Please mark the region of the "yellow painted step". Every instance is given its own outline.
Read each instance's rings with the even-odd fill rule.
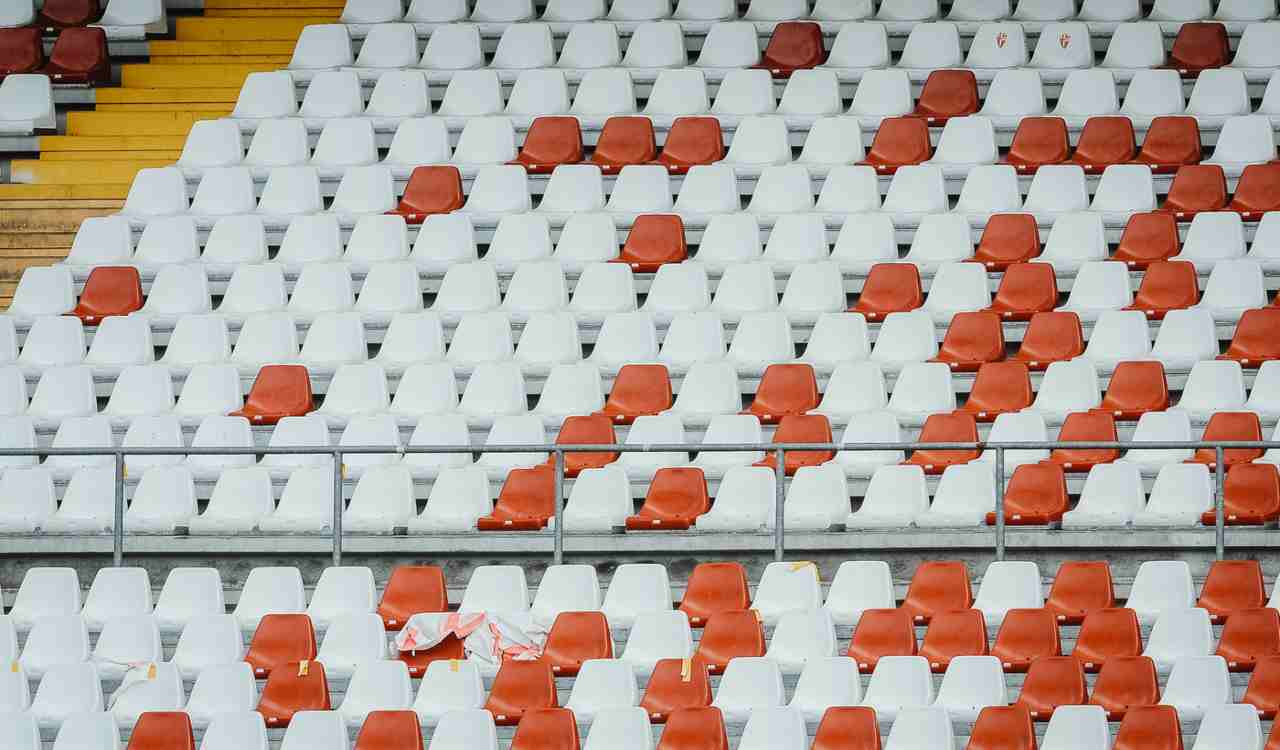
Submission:
[[[128,88],[199,88],[203,87],[240,88],[246,77],[253,72],[265,72],[277,70],[280,66],[273,64],[215,64],[211,65],[173,64],[168,65],[146,64],[129,64],[122,67],[122,86]]]
[[[262,17],[275,18],[290,18],[303,17],[313,19],[312,23],[333,23],[337,21],[340,15],[340,11],[329,15],[322,15],[323,11],[316,9],[295,9],[284,8],[280,9],[256,10],[237,10],[233,9],[221,10],[205,10],[205,17],[214,18],[258,18]]]
[[[130,152],[152,150],[181,150],[185,142],[185,137],[180,135],[142,136],[123,135],[125,136],[44,136],[39,139],[39,149],[42,159],[52,154],[93,152]]]
[[[131,183],[137,172],[144,168],[172,165],[172,159],[154,159],[150,160],[69,161],[15,160],[11,162],[11,180],[16,183],[25,184],[80,185],[93,184],[118,184]]]
[[[257,18],[253,19],[196,17],[176,19],[176,39],[182,41],[295,41],[307,25],[332,22],[336,16],[320,16],[305,18]]]
[[[187,109],[187,105],[199,103],[221,103],[233,106],[239,95],[239,87],[203,87],[190,89],[162,88],[105,88],[96,90],[96,105],[101,110],[104,106],[147,105],[183,105],[168,107],[176,111]]]
[[[20,208],[34,201],[64,201],[68,208],[87,200],[104,201],[114,201],[113,207],[120,208],[128,194],[130,183],[111,184],[50,185],[0,184],[0,224],[3,223],[4,208]]]
[[[313,8],[334,10],[336,12],[340,12],[345,4],[340,0],[205,0],[203,6],[205,10],[253,10],[299,8]]]
[[[227,58],[225,62],[239,62],[232,58],[254,57],[284,57],[288,59],[292,54],[296,40],[218,41],[178,41],[156,40],[149,43],[150,61],[154,64],[162,64],[160,58],[187,59],[198,60],[204,58]]]
[[[213,119],[230,113],[230,107],[219,113],[189,112],[103,112],[81,111],[69,112],[67,116],[67,135],[73,135],[123,136],[136,135],[186,135],[195,121]]]

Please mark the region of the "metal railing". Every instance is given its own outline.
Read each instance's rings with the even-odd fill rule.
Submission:
[[[125,457],[129,455],[329,455],[333,460],[332,560],[336,566],[342,562],[345,471],[342,458],[347,455],[382,454],[410,455],[414,454],[547,453],[554,468],[554,497],[553,562],[562,563],[564,553],[565,455],[569,453],[647,453],[760,452],[774,457],[775,491],[774,557],[781,561],[785,554],[785,463],[788,452],[892,452],[925,449],[936,451],[985,451],[994,453],[995,489],[994,553],[997,561],[1006,558],[1005,491],[1005,452],[1064,449],[1083,450],[1167,450],[1215,450],[1215,555],[1220,560],[1224,558],[1225,538],[1224,494],[1226,449],[1280,449],[1280,441],[1198,441],[1152,442],[1114,441],[1084,442],[1075,441],[922,443],[917,441],[886,443],[643,444],[534,444],[467,446],[453,445],[423,446],[348,446],[153,448],[92,448],[0,449],[1,457],[77,456],[112,455],[115,472],[114,485],[113,565],[124,564]]]

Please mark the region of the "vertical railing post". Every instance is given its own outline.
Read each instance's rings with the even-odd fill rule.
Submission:
[[[343,490],[345,469],[343,465],[342,451],[336,448],[333,453],[333,485],[334,495],[333,499],[332,542],[332,562],[334,566],[340,566],[342,562],[343,518],[344,509]]]
[[[775,560],[780,561],[784,560],[785,550],[784,507],[785,487],[785,450],[779,446],[776,451],[776,464],[775,471],[776,475],[775,498]]]
[[[553,563],[557,565],[562,564],[563,560],[564,532],[563,511],[564,501],[564,483],[565,455],[562,448],[556,447],[554,451],[554,540]]]
[[[1225,481],[1225,452],[1222,446],[1217,446],[1216,454],[1215,478],[1216,482],[1215,503],[1215,552],[1217,560],[1223,560],[1225,549],[1224,485]]]
[[[1005,462],[1004,449],[1000,447],[995,447],[995,486],[996,490],[995,523],[996,548],[995,553],[997,562],[1005,559],[1006,539],[1004,504],[1005,494]]]
[[[123,566],[124,526],[125,501],[124,496],[125,472],[124,454],[122,450],[117,450],[114,455],[115,470],[113,544],[113,566],[118,567]]]

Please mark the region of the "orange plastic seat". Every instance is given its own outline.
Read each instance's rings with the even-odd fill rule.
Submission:
[[[1137,706],[1126,713],[1124,719],[1120,724],[1112,750],[1183,750],[1179,717],[1175,708],[1168,705]]]
[[[922,118],[931,126],[943,126],[950,117],[959,117],[976,113],[979,108],[979,99],[975,74],[968,70],[946,69],[931,71],[922,88],[913,115]]]
[[[294,663],[280,664],[271,674],[262,690],[256,711],[262,715],[268,729],[287,727],[295,713],[302,711],[328,711],[332,709],[326,676],[323,664],[317,661],[302,661]]]
[[[674,712],[684,709],[709,707],[712,701],[712,691],[707,667],[697,659],[681,659],[670,658],[658,660],[644,692],[640,705],[649,717],[651,723],[664,724]]]
[[[621,367],[614,379],[613,386],[602,410],[595,413],[607,417],[616,424],[632,424],[637,416],[654,415],[672,407],[673,395],[671,381],[666,366],[655,364],[628,364]]]
[[[1263,750],[1280,750],[1280,728],[1273,722],[1272,726],[1265,744]]]
[[[825,62],[827,55],[824,48],[822,31],[819,24],[811,22],[784,22],[776,24],[759,64],[752,67],[769,70],[773,78],[786,79],[796,70],[811,69]]]
[[[1169,311],[1188,308],[1199,302],[1198,275],[1193,263],[1182,261],[1155,261],[1147,266],[1143,279],[1131,305],[1123,309],[1141,311],[1151,320],[1162,320]]]
[[[978,422],[993,422],[999,414],[1017,412],[1029,407],[1034,399],[1028,366],[1020,362],[988,362],[979,367],[972,387],[967,399],[960,410],[973,415]]]
[[[1240,463],[1230,467],[1224,482],[1224,524],[1229,525],[1262,525],[1280,519],[1280,472],[1274,464],[1254,463]],[[1216,525],[1216,511],[1207,511],[1202,516],[1202,523],[1207,526]]]
[[[594,150],[588,162],[599,167],[604,174],[613,175],[619,173],[624,166],[644,164],[655,159],[657,155],[656,141],[652,123],[648,117],[628,116],[615,116],[607,119],[600,133]]]
[[[495,724],[509,726],[518,724],[526,711],[541,708],[554,708],[558,706],[555,678],[550,665],[542,661],[524,661],[504,660],[501,665],[492,685],[484,708],[494,715]]]
[[[990,363],[1000,362],[1005,357],[1005,344],[1000,317],[991,312],[962,312],[955,315],[952,319],[938,353],[931,361],[946,363],[955,372],[974,372]]]
[[[1229,670],[1242,672],[1253,671],[1260,660],[1280,656],[1280,611],[1260,606],[1256,608],[1234,610],[1226,621],[1215,653],[1226,660]]]
[[[1152,263],[1166,260],[1180,253],[1180,243],[1176,221],[1171,214],[1160,212],[1149,212],[1131,215],[1120,238],[1119,244],[1111,259],[1115,261],[1124,262],[1131,270],[1144,270]]]
[[[537,467],[513,469],[508,474],[495,504],[493,513],[478,519],[477,528],[481,531],[508,531],[535,530],[544,528],[555,513],[554,467],[543,465]]]
[[[1098,409],[1109,414],[1117,420],[1136,421],[1142,414],[1153,411],[1164,411],[1170,406],[1170,399],[1165,372],[1162,363],[1158,361],[1127,361],[1118,363],[1113,373],[1104,397]]]
[[[1217,358],[1239,361],[1242,367],[1259,367],[1263,362],[1280,359],[1280,338],[1275,335],[1276,330],[1280,330],[1280,308],[1268,307],[1245,311],[1237,324],[1234,336],[1226,352]]]
[[[43,6],[40,10],[37,23],[48,29],[84,26],[98,19],[100,15],[100,8],[97,0],[44,0]]]
[[[818,726],[810,750],[878,750],[882,748],[876,714],[873,708],[862,706],[832,706],[825,711]]]
[[[1037,464],[1025,464],[1017,467],[1010,478],[1004,497],[1005,525],[1044,525],[1061,521],[1063,515],[1068,509],[1068,497],[1065,474],[1061,466],[1053,463],[1045,462]],[[996,514],[992,512],[986,515],[987,525],[996,524]]]
[[[1203,70],[1222,67],[1228,65],[1231,59],[1231,52],[1225,25],[1220,23],[1202,22],[1189,22],[1182,24],[1172,45],[1167,64],[1163,67],[1175,69],[1184,77],[1193,78]]]
[[[832,443],[834,440],[829,420],[825,415],[789,415],[782,418],[774,434],[774,443]],[[784,463],[785,476],[792,476],[801,467],[818,466],[834,459],[834,451],[804,451],[794,450],[785,452]],[[776,453],[767,453],[765,457],[754,465],[758,466],[776,467]]]
[[[1207,610],[1214,624],[1225,622],[1230,614],[1238,610],[1259,608],[1265,606],[1266,599],[1261,564],[1256,560],[1219,560],[1212,563],[1204,582],[1196,606]]]
[[[612,420],[603,414],[589,416],[569,416],[563,421],[556,439],[556,445],[609,445],[617,443]],[[603,467],[619,458],[619,452],[565,452],[564,457],[565,477],[577,477],[583,470]],[[554,466],[555,459],[553,455],[548,461],[548,466]]]
[[[1058,440],[1062,442],[1113,442],[1118,440],[1115,419],[1111,414],[1099,411],[1077,412],[1068,414],[1059,432]],[[1120,457],[1120,449],[1092,449],[1058,448],[1051,452],[1049,461],[1062,467],[1064,471],[1071,473],[1086,473],[1096,465],[1113,462]]]
[[[1154,173],[1161,174],[1173,173],[1185,165],[1195,165],[1200,163],[1203,150],[1197,118],[1189,116],[1161,116],[1153,119],[1144,137],[1141,149],[1134,162],[1148,165]]]
[[[510,745],[510,750],[578,750],[580,743],[577,721],[573,712],[565,708],[550,707],[527,710],[520,721]],[[421,747],[420,741],[416,747]]]
[[[973,601],[968,571],[963,562],[955,561],[933,561],[921,563],[914,574],[901,607],[908,612],[916,623],[928,623],[935,613],[954,610],[966,610],[971,608]]]
[[[1000,316],[1003,320],[1016,321],[1030,320],[1035,314],[1052,312],[1057,305],[1059,293],[1053,266],[1046,263],[1013,263],[1006,267],[991,304],[986,310]]]
[[[675,118],[668,132],[660,152],[653,163],[667,167],[670,174],[685,174],[692,166],[710,164],[722,160],[725,155],[725,148],[719,120],[714,117],[695,117],[687,116]]]
[[[731,659],[741,657],[760,657],[765,655],[766,646],[762,622],[753,610],[740,610],[732,612],[720,612],[711,616],[707,621],[694,658],[705,666],[713,676],[722,674]]]
[[[421,224],[428,216],[448,213],[462,208],[465,202],[460,171],[453,165],[429,165],[414,167],[398,206],[388,213],[403,217],[407,224]]]
[[[133,728],[126,750],[196,750],[190,716],[184,711],[148,711],[141,714]]]
[[[1052,611],[1045,609],[1012,609],[1005,614],[990,653],[1000,660],[1004,671],[1018,673],[1026,672],[1037,658],[1062,655],[1060,634],[1057,620]]]
[[[1070,656],[1039,657],[1032,662],[1015,705],[1026,707],[1034,721],[1048,721],[1057,707],[1067,705],[1084,705],[1087,699],[1086,678],[1079,662]]]
[[[1165,200],[1160,210],[1172,213],[1180,221],[1188,221],[1198,213],[1222,210],[1226,207],[1227,192],[1225,174],[1222,167],[1216,164],[1198,164],[1178,167]]]
[[[1143,648],[1138,620],[1135,611],[1125,608],[1108,608],[1091,611],[1083,620],[1072,654],[1087,672],[1097,672],[1113,658],[1140,656]]]
[[[0,28],[0,79],[10,74],[35,73],[43,65],[45,60],[40,29],[35,27]]]
[[[139,273],[134,267],[99,266],[91,271],[86,281],[78,303],[71,313],[80,318],[84,325],[98,325],[105,317],[127,315],[141,309],[144,301]]]
[[[655,273],[661,264],[683,262],[688,256],[683,222],[678,215],[649,214],[636,217],[619,257],[609,262],[627,263],[635,273]]]
[[[880,658],[888,656],[912,656],[919,653],[912,614],[904,609],[870,609],[863,612],[853,632],[847,655],[855,661],[861,673],[872,673]]]
[[[766,367],[753,400],[745,413],[757,416],[763,424],[778,424],[784,417],[804,414],[818,406],[820,399],[815,372],[810,364],[773,364]]]
[[[272,425],[289,416],[304,416],[313,410],[312,388],[306,367],[299,365],[266,365],[260,369],[242,409],[231,412],[231,416],[246,417],[253,425]]]
[[[1263,441],[1260,420],[1255,412],[1217,412],[1211,416],[1207,424],[1202,438],[1204,442],[1231,441]],[[1237,464],[1250,462],[1263,456],[1263,449],[1246,449],[1224,449],[1224,461],[1229,468]],[[1193,458],[1186,462],[1207,464],[1211,470],[1216,469],[1216,451],[1210,448],[1198,449]]]
[[[1023,117],[1014,134],[1010,148],[1002,162],[1013,166],[1019,174],[1033,174],[1040,166],[1064,163],[1069,159],[1069,139],[1065,120],[1059,117]]]
[[[988,651],[988,642],[984,616],[980,610],[965,609],[934,613],[920,648],[920,655],[926,658],[933,672],[938,673],[945,672],[952,659],[958,656],[986,655]]]
[[[399,631],[413,614],[448,611],[447,589],[443,571],[440,567],[429,565],[401,565],[393,569],[384,591],[376,613],[382,618],[386,631]]]
[[[961,412],[954,412],[946,414],[934,414],[927,417],[920,434],[919,443],[943,443],[978,442],[977,423],[973,415]],[[976,449],[954,450],[940,450],[921,448],[912,452],[904,464],[921,466],[926,474],[941,474],[948,466],[967,463],[978,458],[980,452]]]
[[[648,530],[687,530],[694,524],[697,517],[708,512],[710,506],[705,475],[701,469],[689,467],[659,468],[651,482],[643,504],[636,515],[627,518],[626,528],[633,531]]]
[[[1029,709],[1021,704],[1011,706],[989,706],[982,709],[972,729],[966,750],[1036,750],[1035,730]]]
[[[515,160],[509,163],[523,166],[529,174],[550,174],[556,166],[564,164],[575,164],[583,161],[583,143],[580,125],[577,118],[565,116],[542,116],[534,119],[530,125],[523,144]]]
[[[1238,180],[1234,194],[1227,208],[1240,213],[1244,221],[1258,221],[1265,212],[1280,210],[1280,164],[1279,163],[1253,164],[1245,166]]]
[[[413,710],[377,710],[369,713],[357,736],[354,750],[416,750],[424,746],[419,717]]]
[[[740,562],[707,562],[696,565],[688,578],[683,599],[678,608],[687,615],[692,627],[703,627],[711,617],[719,613],[745,610],[750,607],[751,599],[745,570]]]
[[[981,263],[990,271],[1003,271],[1011,265],[1025,263],[1040,255],[1041,247],[1036,220],[1032,214],[1009,213],[992,215],[986,224],[972,260]]]
[[[931,158],[932,152],[926,120],[914,117],[891,117],[883,119],[864,160],[857,163],[873,167],[877,173],[886,175],[895,173],[899,167],[919,164]]]
[[[702,707],[678,709],[669,715],[656,750],[730,750],[722,713],[717,707]]]
[[[576,676],[584,662],[590,659],[612,659],[614,655],[613,642],[607,619],[602,612],[563,612],[556,617],[547,636],[543,651],[542,660],[550,665],[555,676]]]
[[[435,661],[460,661],[466,658],[463,642],[451,634],[445,638],[442,642],[429,649],[418,651],[395,651],[395,658],[405,663],[412,678],[422,678],[430,664]]]
[[[850,311],[860,313],[870,322],[881,322],[889,313],[910,311],[918,308],[923,304],[924,298],[918,269],[915,265],[906,263],[883,263],[873,265],[869,271],[858,299]]]
[[[244,659],[253,669],[255,676],[259,678],[268,678],[279,665],[316,659],[317,647],[315,633],[310,617],[305,614],[268,614],[263,616],[253,635]]]
[[[100,27],[65,28],[57,37],[47,62],[39,72],[48,76],[53,84],[84,84],[91,85],[111,83],[111,71],[106,32]]]
[[[1109,117],[1090,117],[1085,123],[1081,131],[1075,151],[1069,162],[1081,166],[1087,174],[1101,174],[1107,166],[1127,163],[1135,158],[1137,150],[1133,126],[1131,120],[1126,116],[1113,116]]]
[[[1258,709],[1260,717],[1269,720],[1275,718],[1280,708],[1280,656],[1267,656],[1259,659],[1255,665],[1246,690],[1240,702],[1252,705]]]
[[[1053,612],[1059,623],[1076,625],[1081,624],[1086,616],[1095,610],[1115,607],[1114,587],[1108,562],[1102,561],[1066,561],[1061,564],[1056,574],[1045,603],[1045,608]]]
[[[1153,659],[1145,656],[1117,656],[1107,660],[1094,683],[1089,704],[1102,706],[1107,712],[1109,721],[1122,720],[1129,709],[1135,707],[1157,705],[1160,695],[1156,668]]]
[[[1045,370],[1053,362],[1070,360],[1083,354],[1085,346],[1081,324],[1077,313],[1065,311],[1038,312],[1031,317],[1018,351],[1010,358],[1015,361],[1024,362],[1032,372]]]

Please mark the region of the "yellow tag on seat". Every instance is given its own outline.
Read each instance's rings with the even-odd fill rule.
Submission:
[[[450,671],[455,673],[460,670],[460,661],[456,659],[449,660],[450,667]]]
[[[297,675],[299,677],[307,676],[309,673],[309,660],[304,660],[299,663]]]
[[[156,679],[157,673],[157,667],[155,663],[151,663],[148,668],[147,675],[147,680],[152,680]]]
[[[687,658],[682,659],[681,668],[681,681],[687,683],[691,681],[691,659]]]

